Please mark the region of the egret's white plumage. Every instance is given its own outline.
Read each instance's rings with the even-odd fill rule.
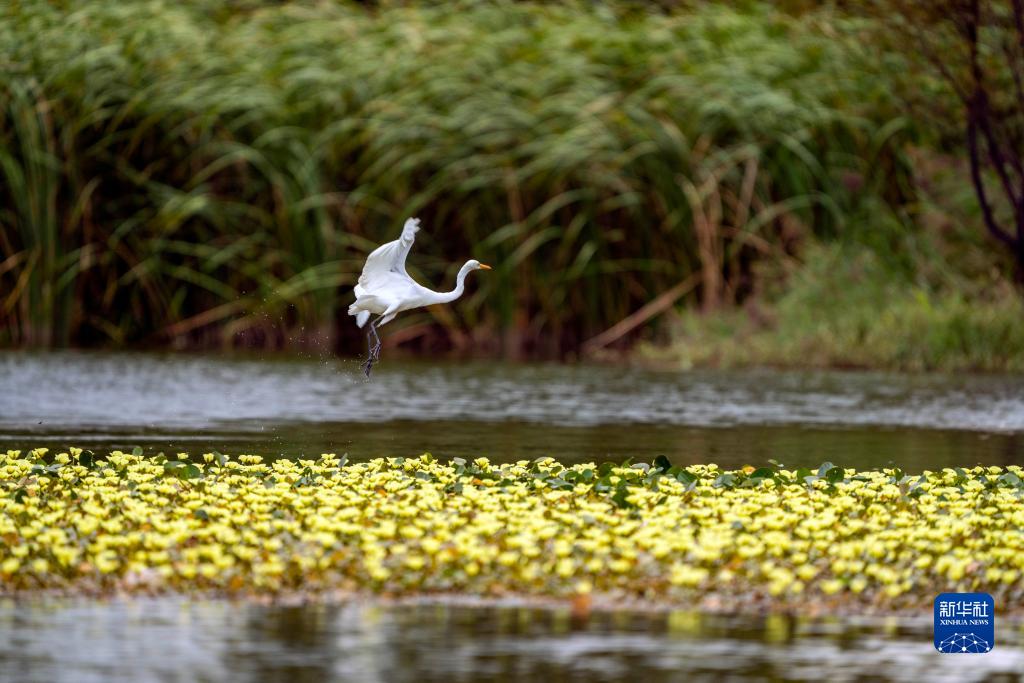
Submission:
[[[369,335],[370,353],[364,368],[368,377],[374,361],[378,358],[380,344],[375,328],[392,320],[400,312],[433,304],[450,302],[460,297],[464,291],[464,281],[470,271],[491,268],[475,260],[468,260],[458,272],[455,289],[449,292],[435,292],[419,284],[407,274],[405,263],[419,229],[419,219],[411,218],[406,221],[400,238],[377,248],[368,256],[354,291],[357,300],[348,309],[349,315],[355,316],[357,325],[362,328],[372,315],[379,315],[379,319],[371,323]]]

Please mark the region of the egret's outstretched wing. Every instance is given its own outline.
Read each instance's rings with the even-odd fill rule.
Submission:
[[[384,244],[373,251],[368,257],[358,281],[357,288],[361,288],[366,291],[373,291],[376,282],[382,283],[389,280],[389,274],[396,274],[409,278],[404,264],[414,242],[416,233],[419,229],[419,218],[410,218],[405,223],[401,237],[397,240]]]

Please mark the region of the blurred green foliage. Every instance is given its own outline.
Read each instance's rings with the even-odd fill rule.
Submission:
[[[836,242],[809,247],[805,264],[787,278],[786,287],[776,297],[748,305],[747,309],[730,309],[703,316],[685,313],[677,324],[677,342],[666,348],[646,349],[646,356],[677,361],[682,365],[746,366],[883,368],[912,371],[1003,371],[1024,372],[1024,303],[1011,287],[979,294],[973,287],[937,288],[913,280],[886,260],[882,251]]]
[[[701,272],[700,285],[687,303],[714,306],[742,301],[754,291],[757,263],[788,260],[810,236],[834,237],[868,206],[888,215],[912,201],[911,172],[900,136],[908,132],[888,89],[899,62],[880,58],[864,40],[865,24],[825,8],[787,14],[767,3],[695,4],[660,13],[629,6],[484,2],[366,7],[339,3],[226,3],[218,1],[100,0],[79,3],[20,0],[0,7],[0,344],[248,344],[274,347],[313,341],[356,349],[361,340],[343,313],[366,252],[396,235],[405,216],[420,215],[425,226],[410,262],[415,276],[431,287],[447,287],[461,261],[473,256],[496,266],[458,306],[396,321],[395,328],[445,330],[455,343],[555,355],[609,326],[692,273]],[[458,330],[476,328],[474,341]]]

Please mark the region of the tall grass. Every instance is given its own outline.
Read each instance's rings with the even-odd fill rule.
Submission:
[[[411,270],[427,284],[444,287],[470,255],[497,266],[457,308],[404,319],[406,337],[441,327],[457,342],[468,324],[481,330],[473,343],[549,354],[572,348],[697,271],[702,275],[692,300],[709,308],[744,297],[757,260],[783,258],[800,235],[836,233],[865,199],[888,199],[907,178],[907,163],[892,140],[901,127],[888,109],[884,80],[865,70],[869,48],[856,42],[857,24],[821,10],[790,18],[756,2],[744,11],[710,5],[672,15],[638,13],[613,6],[474,3],[380,8],[372,12],[350,4],[298,3],[229,12],[218,1],[104,0],[66,4],[26,0],[0,8],[0,344],[225,343],[277,346],[332,338],[344,345],[358,339],[343,319],[347,293],[368,250],[395,235],[405,216],[425,219]]]
[[[940,288],[912,280],[886,260],[884,251],[836,242],[826,245],[812,245],[805,256],[807,263],[790,274],[785,289],[778,297],[752,302],[746,309],[723,310],[700,318],[688,312],[681,316],[672,346],[645,349],[651,357],[674,361],[683,366],[749,366],[882,368],[907,371],[1024,371],[1024,303],[1007,281],[993,287]]]

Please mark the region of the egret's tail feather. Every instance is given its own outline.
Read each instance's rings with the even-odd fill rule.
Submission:
[[[371,312],[360,307],[358,300],[348,307],[348,315],[355,316],[357,325],[360,328],[364,326],[368,320],[371,314]]]

